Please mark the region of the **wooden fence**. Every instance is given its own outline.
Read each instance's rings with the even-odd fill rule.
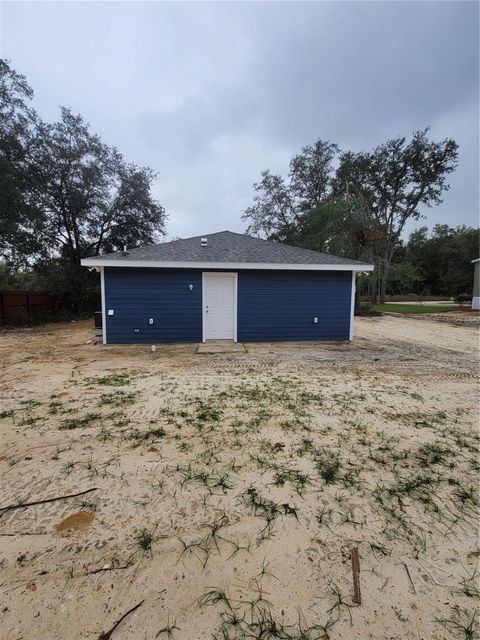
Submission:
[[[13,323],[22,316],[30,317],[36,314],[48,314],[53,313],[55,306],[55,300],[51,293],[47,291],[8,291],[0,291],[0,322],[4,324]]]

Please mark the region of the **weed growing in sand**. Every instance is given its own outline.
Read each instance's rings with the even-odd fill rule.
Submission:
[[[113,393],[107,393],[101,394],[99,402],[99,406],[105,406],[122,407],[134,404],[136,400],[138,394],[134,392],[130,393],[126,393],[120,390]]]
[[[277,517],[281,514],[280,505],[274,501],[261,495],[254,486],[251,486],[239,496],[239,502],[250,509],[253,515],[265,519],[265,526],[261,529],[257,543],[258,545],[272,535],[272,530],[273,524]]]
[[[160,636],[164,635],[169,638],[172,638],[174,634],[174,630],[180,630],[180,628],[179,628],[174,621],[171,625],[170,623],[169,616],[167,616],[167,625],[161,628],[157,633],[155,637],[155,638],[159,638]]]
[[[478,491],[474,486],[466,487],[463,486],[458,483],[458,487],[453,493],[454,498],[456,498],[461,504],[463,506],[468,503],[476,506],[478,503],[477,497],[478,495]]]
[[[277,468],[274,474],[273,483],[276,486],[284,486],[286,482],[290,483],[294,488],[298,495],[302,496],[302,493],[307,485],[311,482],[308,475],[296,469],[283,468],[285,469]]]
[[[87,428],[92,426],[96,422],[101,419],[102,419],[102,415],[98,413],[88,413],[83,416],[75,418],[71,418],[63,421],[63,423],[59,426],[59,430],[72,430],[82,428]]]
[[[232,544],[232,542],[218,533],[229,524],[228,518],[224,513],[210,524],[203,526],[209,531],[201,539],[188,543],[181,539],[179,539],[183,547],[179,560],[186,553],[190,551],[194,554],[201,563],[204,569],[207,565],[209,557],[214,550],[220,552],[219,542],[223,542]]]
[[[296,450],[296,454],[300,457],[309,454],[313,454],[315,449],[313,441],[309,438],[303,437],[301,442],[298,446]]]
[[[56,461],[59,460],[60,456],[60,454],[67,450],[68,449],[60,449],[62,448],[58,445],[57,445],[54,453],[52,454],[51,459],[52,460]]]
[[[103,425],[102,426],[97,436],[102,442],[106,442],[107,440],[108,439],[112,437],[111,431]]]
[[[471,575],[468,576],[462,580],[462,587],[461,592],[465,594],[468,597],[480,599],[480,589],[478,571],[477,566]]]
[[[86,511],[90,512],[95,513],[97,509],[97,504],[93,502],[89,501],[83,501],[81,504],[80,510],[82,511]]]
[[[35,416],[27,415],[20,421],[19,426],[35,426],[38,421],[42,419],[41,417],[37,416]]]
[[[330,587],[333,594],[335,600],[333,604],[326,612],[330,614],[336,611],[340,616],[342,609],[346,609],[349,615],[351,624],[353,622],[352,618],[351,609],[357,607],[358,605],[348,602],[344,599],[342,594],[340,590],[337,585],[333,584]]]
[[[420,446],[416,454],[417,459],[424,467],[438,464],[443,464],[448,457],[454,455],[453,450],[437,442],[433,443],[430,443]]]
[[[476,609],[472,614],[466,610],[462,611],[458,605],[451,608],[452,616],[450,619],[443,619],[437,620],[446,627],[462,633],[464,640],[474,640],[478,638],[479,624],[477,618],[478,611]]]
[[[0,412],[0,419],[13,418],[14,416],[14,410],[5,410]]]
[[[315,450],[314,458],[316,469],[319,474],[326,484],[332,484],[338,481],[340,468],[340,461],[338,453],[324,450]]]
[[[154,537],[153,533],[145,529],[142,529],[136,539],[139,548],[144,552],[151,551],[152,545],[154,541]]]
[[[219,631],[212,636],[214,640],[240,640],[249,638],[253,640],[325,640],[329,637],[328,632],[337,621],[329,618],[326,624],[307,625],[299,615],[298,623],[288,624],[279,620],[274,616],[271,603],[267,601],[263,595],[262,589],[257,584],[257,595],[250,600],[242,601],[232,599],[223,589],[212,589],[204,594],[199,600],[200,606],[215,606],[219,605],[223,607],[221,618],[222,622]]]
[[[89,377],[84,379],[84,384],[88,386],[94,386],[98,385],[103,386],[124,386],[130,384],[131,380],[129,373],[115,373],[110,375],[101,377]]]
[[[147,431],[140,431],[139,429],[135,428],[130,431],[128,435],[129,439],[136,441],[137,444],[154,439],[163,438],[166,434],[165,430],[160,427],[155,427],[157,428],[152,428]]]
[[[278,580],[278,578],[269,570],[270,562],[267,562],[265,557],[264,557],[261,568],[259,572],[254,578],[255,582],[257,582],[267,576],[275,579]]]
[[[234,486],[229,482],[229,476],[227,472],[217,473],[200,468],[196,468],[191,463],[187,466],[183,466],[177,465],[175,470],[181,477],[180,485],[183,489],[188,483],[193,482],[199,483],[206,487],[210,494],[214,493],[216,490],[220,490],[225,493]]]
[[[333,521],[333,509],[324,505],[320,511],[316,514],[316,519],[319,525],[323,525],[327,527],[332,532],[330,525]]]

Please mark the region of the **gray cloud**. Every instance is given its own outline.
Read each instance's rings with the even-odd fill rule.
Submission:
[[[254,182],[263,168],[286,172],[291,155],[320,136],[338,142],[342,149],[368,149],[388,138],[431,125],[434,137],[453,136],[460,144],[460,163],[442,207],[427,211],[427,223],[478,224],[478,4],[474,2],[168,3],[35,3],[3,3],[1,17],[1,54],[27,76],[36,93],[35,104],[45,119],[56,118],[61,103],[81,112],[103,139],[118,146],[128,159],[151,166],[160,174],[154,191],[170,213],[169,234],[184,236],[221,229],[244,230],[240,212],[251,202]]]

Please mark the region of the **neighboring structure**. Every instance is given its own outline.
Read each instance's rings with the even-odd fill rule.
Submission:
[[[472,309],[480,310],[480,258],[472,261],[474,265],[474,281],[473,290],[472,305]]]
[[[373,265],[235,233],[225,231],[200,237],[179,240],[82,260],[82,265],[97,269],[101,274],[103,343],[203,342],[207,340],[260,341],[309,340],[352,340],[356,272],[373,271]]]

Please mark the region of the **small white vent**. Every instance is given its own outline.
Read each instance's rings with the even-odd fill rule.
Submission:
[[[204,247],[208,246],[208,239],[204,237],[202,238],[201,239],[201,246]]]

